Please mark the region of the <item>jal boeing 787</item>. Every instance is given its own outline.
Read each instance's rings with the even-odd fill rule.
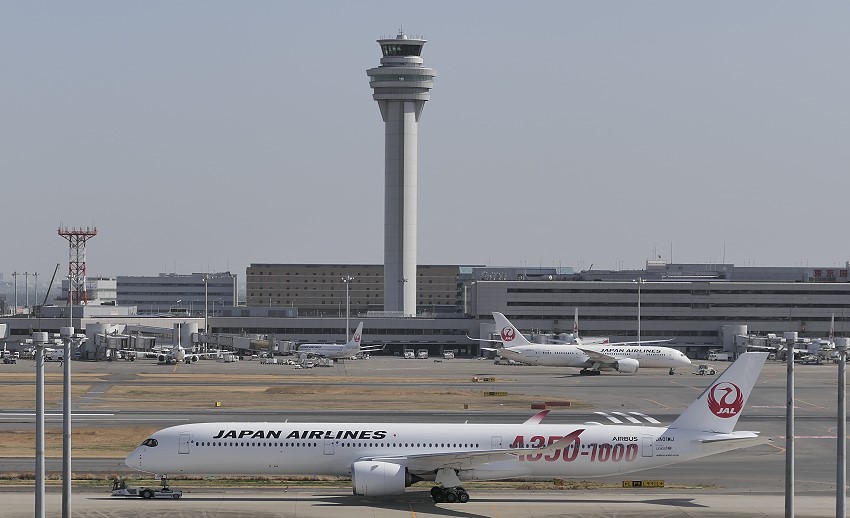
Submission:
[[[691,366],[690,359],[683,353],[676,349],[654,345],[657,341],[627,342],[600,344],[535,344],[528,341],[522,334],[502,313],[493,312],[500,341],[505,346],[497,349],[482,348],[496,351],[503,357],[533,365],[574,367],[581,368],[581,375],[599,375],[601,370],[610,370],[625,373],[635,373],[640,368],[659,368],[668,369],[672,375],[675,368]]]
[[[766,359],[767,353],[745,353],[709,386],[677,419],[667,427],[589,423],[579,425],[541,424],[545,411],[520,424],[371,423],[308,423],[226,422],[178,425],[155,432],[126,457],[126,464],[137,470],[168,475],[193,474],[314,475],[351,476],[354,494],[367,496],[400,495],[412,482],[435,481],[430,493],[435,502],[467,502],[470,496],[463,488],[464,481],[515,478],[591,477],[623,474],[681,462],[767,442],[755,432],[733,430]]]

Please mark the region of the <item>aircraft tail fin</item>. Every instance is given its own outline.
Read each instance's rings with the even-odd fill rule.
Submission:
[[[834,344],[835,343],[834,336],[834,312],[831,317],[830,325],[829,330],[829,334],[828,338],[830,344]]]
[[[515,326],[500,312],[493,312],[493,316],[496,324],[496,329],[505,347],[519,346],[531,344]]]
[[[573,327],[573,334],[575,339],[578,339],[579,334],[578,313],[578,309],[576,306],[575,311]]]
[[[362,320],[358,325],[354,333],[349,341],[345,346],[346,351],[350,349],[356,352],[360,350],[363,325]]]
[[[716,379],[669,427],[679,429],[725,433],[732,433],[739,417],[761,371],[768,354],[764,352],[751,352],[743,354]]]

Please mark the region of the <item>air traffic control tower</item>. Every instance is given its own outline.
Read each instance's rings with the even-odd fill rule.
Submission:
[[[424,67],[421,52],[426,40],[409,38],[403,33],[392,39],[377,40],[382,50],[381,66],[367,70],[374,98],[378,103],[385,126],[385,174],[384,311],[400,311],[407,315],[414,315],[416,311],[417,249],[417,151],[418,123],[425,101],[429,100],[436,73],[434,69]]]

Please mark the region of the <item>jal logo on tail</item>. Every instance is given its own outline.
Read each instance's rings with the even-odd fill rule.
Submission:
[[[501,332],[501,337],[504,342],[509,342],[514,340],[516,336],[516,330],[511,327],[504,327]]]
[[[709,390],[708,399],[708,406],[712,413],[721,418],[728,418],[737,416],[743,406],[743,394],[737,385],[727,382],[723,382],[715,385]]]
[[[361,338],[362,337],[358,334],[355,334],[353,337],[353,339],[355,343],[359,343]]]

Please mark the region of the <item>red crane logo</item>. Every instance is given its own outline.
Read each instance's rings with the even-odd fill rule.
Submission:
[[[504,327],[501,332],[501,337],[504,342],[510,342],[514,340],[516,336],[516,330],[511,327]]]
[[[708,399],[708,406],[712,413],[721,418],[728,418],[737,416],[743,407],[743,394],[737,385],[727,382],[722,382],[715,385],[709,390]]]

